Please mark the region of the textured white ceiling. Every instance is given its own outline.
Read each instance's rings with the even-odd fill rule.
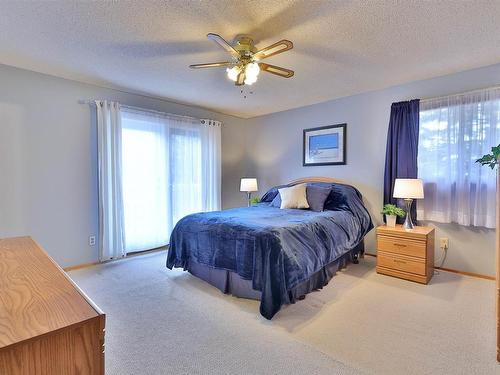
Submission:
[[[43,2],[0,1],[0,63],[16,66],[63,77],[127,89],[179,102],[191,104],[242,117],[251,117],[325,101],[331,99],[500,62],[500,4],[499,0],[371,1],[289,1],[269,0],[247,1],[239,0],[80,2],[65,1]],[[193,71],[188,68],[189,64],[224,60],[228,56],[216,44],[206,39],[207,32],[218,33],[228,40],[242,33],[252,35],[259,48],[284,38],[294,41],[293,51],[269,58],[267,62],[296,70],[293,79],[283,79],[263,72],[245,99],[226,77],[223,69]]]

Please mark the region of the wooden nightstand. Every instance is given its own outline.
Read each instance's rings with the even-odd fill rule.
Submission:
[[[429,227],[417,226],[411,231],[404,230],[400,224],[393,228],[384,225],[377,228],[377,273],[393,276],[421,283],[427,284],[433,276],[434,268],[434,228]]]

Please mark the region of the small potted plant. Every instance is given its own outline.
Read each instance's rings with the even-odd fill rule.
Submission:
[[[389,227],[395,227],[396,223],[396,220],[397,216],[402,217],[406,216],[405,215],[405,211],[395,205],[391,204],[385,204],[381,213],[385,215],[386,221],[386,225]]]
[[[260,203],[260,199],[257,197],[253,197],[255,198],[252,198],[250,202],[252,204],[250,205],[255,205],[259,203]]]

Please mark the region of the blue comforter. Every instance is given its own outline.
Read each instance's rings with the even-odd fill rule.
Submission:
[[[328,264],[356,247],[373,227],[370,217],[357,190],[351,186],[335,184],[336,189],[341,195],[340,204],[330,203],[329,209],[322,212],[294,209],[281,209],[268,205],[274,196],[272,190],[262,198],[268,201],[251,207],[229,209],[221,211],[193,214],[185,217],[179,221],[172,232],[167,261],[167,268],[180,267],[187,268],[190,257],[199,263],[216,268],[229,270],[252,282],[253,288],[262,292],[260,311],[263,316],[270,319],[277,313],[283,304],[289,303],[287,292],[310,277]]]

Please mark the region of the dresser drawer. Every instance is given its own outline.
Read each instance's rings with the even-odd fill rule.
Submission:
[[[402,256],[384,252],[379,251],[377,255],[377,265],[379,266],[393,269],[420,275],[426,275],[426,266],[425,259],[414,258],[402,255]]]
[[[412,240],[398,237],[394,236],[378,235],[377,238],[377,250],[382,251],[423,258],[427,257],[426,256],[426,241]]]

